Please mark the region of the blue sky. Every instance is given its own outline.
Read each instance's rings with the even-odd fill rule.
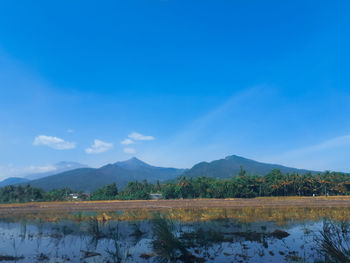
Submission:
[[[348,157],[350,153],[350,81],[349,70],[350,22],[348,1],[270,1],[34,1],[5,1],[0,2],[0,178],[42,170],[59,161],[77,161],[94,167],[136,156],[152,164],[163,166],[190,167],[200,161],[208,161],[235,154],[263,161],[310,169],[350,171]]]

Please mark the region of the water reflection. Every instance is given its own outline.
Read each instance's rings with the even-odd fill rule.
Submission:
[[[296,221],[292,214],[287,221],[287,215],[283,214],[283,220],[268,220],[262,216],[255,220],[238,220],[243,216],[233,217],[229,216],[238,212],[227,210],[217,218],[213,218],[212,214],[206,214],[202,211],[193,211],[192,220],[188,220],[191,211],[180,211],[154,212],[141,220],[143,211],[133,213],[134,220],[125,220],[130,214],[118,212],[104,213],[87,213],[55,215],[55,220],[49,219],[44,215],[31,218],[27,215],[20,219],[8,217],[1,220],[0,225],[0,261],[5,262],[156,262],[316,262],[350,262],[350,221],[344,218],[312,219],[307,219]],[[278,212],[265,212],[270,217]],[[186,220],[175,219],[182,215]],[[342,215],[346,214],[350,211],[340,211]],[[334,215],[334,211],[326,213]]]

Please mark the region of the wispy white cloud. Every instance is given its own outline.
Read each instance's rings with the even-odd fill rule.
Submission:
[[[128,154],[132,154],[136,153],[136,150],[133,148],[124,148],[123,151]]]
[[[127,138],[125,139],[119,143],[123,145],[128,145],[136,143],[134,141],[128,138]]]
[[[134,140],[145,141],[149,141],[154,140],[156,139],[152,136],[146,136],[136,132],[134,132],[130,134],[129,133],[128,137]]]
[[[213,126],[217,120],[235,110],[239,111],[242,104],[250,101],[263,91],[267,90],[269,87],[265,85],[261,85],[252,87],[236,93],[226,100],[221,104],[195,119],[187,125],[176,131],[160,146],[151,149],[147,152],[143,150],[143,154],[147,154],[147,156],[152,156],[152,162],[157,163],[157,161],[162,159],[162,156],[173,156],[172,160],[165,165],[180,167],[179,162],[183,167],[184,163],[188,167],[205,159],[209,161],[215,158],[220,158],[223,153],[222,149],[216,150],[218,157],[213,157],[213,152],[206,149],[219,149],[221,145],[215,142],[211,142],[207,141],[205,145],[193,147],[189,147],[189,145],[196,143],[207,128]],[[186,152],[180,149],[182,148],[187,148]]]
[[[2,180],[8,177],[14,177],[12,176],[18,177],[22,177],[26,175],[31,174],[43,173],[57,170],[57,168],[53,165],[48,165],[38,166],[34,165],[26,166],[16,166],[12,164],[11,164],[4,166],[0,166],[0,180]]]
[[[48,165],[44,166],[29,166],[26,170],[27,172],[32,173],[43,173],[58,170],[56,169],[58,168],[53,165]]]
[[[328,139],[312,145],[297,148],[280,153],[272,155],[263,156],[258,160],[265,162],[272,162],[277,163],[288,166],[313,170],[337,170],[348,171],[349,169],[348,165],[346,165],[346,156],[348,156],[350,149],[350,134]]]
[[[111,143],[104,142],[100,140],[96,139],[94,140],[94,144],[90,146],[91,147],[85,149],[85,152],[89,154],[96,154],[105,152],[113,148],[113,144]]]
[[[75,131],[73,129],[69,129],[68,128],[67,133],[73,133]]]
[[[52,136],[40,135],[36,137],[35,138],[33,144],[33,145],[38,146],[42,145],[47,146],[54,149],[59,150],[64,150],[73,149],[76,147],[76,143],[74,142],[69,142],[57,137]]]
[[[345,136],[341,136],[333,138],[327,140],[314,145],[309,146],[302,148],[296,149],[285,153],[282,155],[288,156],[292,156],[316,152],[327,150],[333,148],[339,147],[347,145],[350,145],[350,135],[343,135]]]

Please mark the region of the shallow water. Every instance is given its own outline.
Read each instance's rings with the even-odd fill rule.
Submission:
[[[335,262],[321,248],[325,238],[322,234],[325,226],[335,226],[331,231],[340,231],[340,243],[347,244],[349,237],[347,220],[336,218],[327,219],[323,218],[316,218],[310,214],[310,219],[295,220],[295,211],[292,212],[288,221],[288,215],[270,217],[278,211],[271,211],[267,213],[267,217],[262,216],[243,220],[238,210],[232,211],[221,210],[214,213],[220,215],[215,218],[212,211],[182,210],[177,211],[149,212],[147,217],[141,216],[144,211],[135,211],[130,214],[121,212],[99,213],[88,212],[84,213],[70,213],[59,215],[36,214],[2,218],[0,222],[0,254],[5,262]],[[336,234],[328,231],[329,236]],[[335,214],[334,210],[326,213]],[[338,209],[338,214],[343,211]],[[237,216],[228,216],[233,214]]]

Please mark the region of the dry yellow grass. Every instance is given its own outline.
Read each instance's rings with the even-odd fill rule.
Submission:
[[[11,213],[0,215],[1,218],[11,221],[26,220],[37,220],[51,222],[56,222],[65,219],[82,222],[96,216],[98,221],[105,222],[111,220],[128,221],[153,219],[155,213],[160,214],[173,220],[177,220],[186,222],[199,221],[235,219],[240,222],[248,223],[258,221],[273,221],[279,224],[284,224],[291,221],[299,222],[307,220],[317,221],[325,218],[329,218],[335,220],[350,220],[350,208],[346,207],[313,207],[309,208],[297,207],[271,208],[261,207],[225,208],[216,208],[172,208],[164,210],[141,209],[120,211],[106,211],[86,212],[78,211],[74,212],[68,211],[43,211],[39,212]]]
[[[310,197],[297,197],[265,197],[250,199],[194,199],[172,200],[144,200],[122,201],[118,200],[106,201],[87,201],[53,202],[36,202],[17,204],[4,204],[0,205],[0,217],[8,217],[21,216],[40,213],[42,217],[44,213],[49,214],[66,214],[72,212],[94,211],[100,213],[105,213],[100,220],[106,220],[115,219],[115,211],[124,211],[123,216],[119,219],[124,220],[140,219],[149,218],[154,211],[166,211],[171,218],[188,221],[198,217],[201,220],[206,220],[225,217],[225,216],[234,217],[241,221],[247,221],[261,216],[267,220],[275,220],[282,221],[292,218],[295,220],[302,219],[306,216],[311,219],[323,216],[342,217],[347,218],[350,210],[350,196]],[[51,219],[55,217],[49,215]]]

